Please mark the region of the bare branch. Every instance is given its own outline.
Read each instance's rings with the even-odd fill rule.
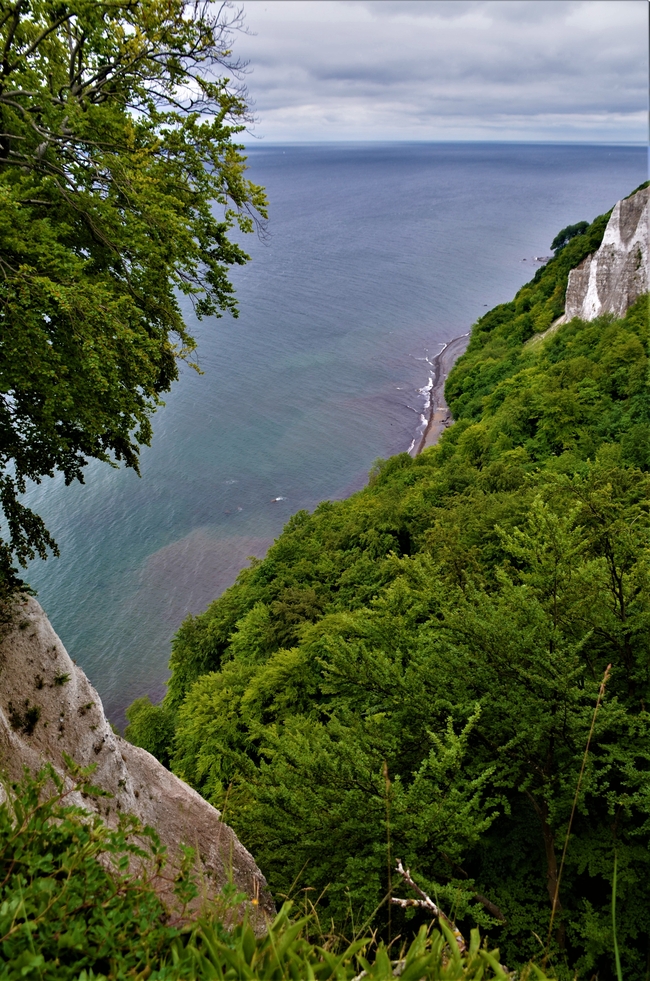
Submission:
[[[464,953],[468,950],[466,942],[461,933],[453,922],[415,882],[412,878],[408,868],[404,868],[402,862],[399,858],[397,861],[396,870],[403,880],[420,898],[419,900],[407,900],[391,897],[391,903],[404,907],[417,907],[426,909],[437,919],[445,923],[454,935],[460,952]]]

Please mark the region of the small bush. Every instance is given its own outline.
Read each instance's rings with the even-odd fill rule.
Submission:
[[[134,701],[125,712],[129,723],[125,730],[124,737],[133,744],[146,750],[156,757],[164,766],[169,767],[170,749],[174,734],[174,717],[173,712],[164,706],[153,704],[147,695]]]

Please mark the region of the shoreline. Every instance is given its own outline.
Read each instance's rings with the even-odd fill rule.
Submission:
[[[443,432],[453,421],[449,408],[444,397],[444,388],[446,380],[455,362],[468,346],[471,331],[467,333],[454,338],[445,344],[439,353],[430,362],[433,371],[429,393],[428,417],[426,425],[417,445],[414,449],[413,456],[416,457],[425,449],[435,445]]]

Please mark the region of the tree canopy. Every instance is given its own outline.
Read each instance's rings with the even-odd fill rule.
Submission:
[[[233,140],[250,117],[239,64],[231,58],[231,43],[242,18],[230,5],[193,0],[0,0],[0,497],[7,526],[0,541],[0,573],[5,584],[16,584],[14,564],[57,549],[42,520],[19,501],[27,483],[61,471],[67,483],[83,477],[83,467],[92,458],[138,468],[139,447],[151,439],[151,415],[176,377],[178,358],[191,360],[195,345],[183,320],[178,295],[189,296],[199,317],[238,313],[227,267],[246,262],[249,256],[228,235],[233,228],[249,233],[265,210],[264,191],[246,178],[242,147]]]
[[[646,973],[650,788],[650,599],[647,538],[650,527],[650,407],[648,393],[648,298],[642,297],[622,320],[572,321],[545,338],[537,337],[561,311],[569,269],[600,244],[607,219],[601,217],[574,239],[508,302],[487,313],[474,327],[470,346],[447,381],[447,398],[457,420],[436,446],[413,459],[406,454],[378,463],[366,488],[348,499],[295,515],[263,561],[253,564],[203,615],[188,618],[174,640],[168,694],[160,707],[141,699],[129,711],[128,737],[150,749],[221,809],[259,863],[277,897],[305,889],[340,930],[369,919],[384,937],[390,929],[385,899],[392,891],[389,856],[400,856],[463,929],[479,923],[511,968],[543,953],[556,890],[558,899],[551,942],[554,969],[562,976],[613,976],[612,892],[615,857],[618,863],[618,939],[625,977],[642,979]],[[393,909],[392,930],[407,933],[419,923]],[[584,763],[599,690],[609,664],[611,668]],[[574,800],[576,808],[560,877]]]
[[[569,225],[564,228],[556,235],[551,244],[551,248],[556,255],[571,239],[578,235],[582,234],[587,230],[589,223],[586,221],[582,221],[575,224]]]

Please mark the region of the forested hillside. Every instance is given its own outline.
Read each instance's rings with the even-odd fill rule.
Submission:
[[[260,864],[276,897],[307,895],[343,933],[368,922],[384,935],[416,931],[418,916],[385,903],[389,892],[404,893],[390,873],[398,856],[464,928],[479,924],[510,969],[544,953],[554,895],[558,900],[551,941],[554,970],[614,976],[612,901],[616,861],[616,935],[626,979],[647,977],[650,892],[650,606],[648,552],[650,517],[650,408],[648,396],[648,302],[643,296],[622,320],[573,321],[544,338],[534,338],[562,314],[568,271],[599,246],[608,217],[603,215],[570,241],[513,299],[482,316],[447,383],[447,398],[456,421],[436,446],[414,459],[405,454],[377,463],[364,491],[295,515],[263,561],[254,563],[203,615],[186,619],[174,642],[168,693],[161,707],[140,699],[129,710],[128,738],[150,750],[218,807]],[[594,715],[604,677],[604,695]]]

